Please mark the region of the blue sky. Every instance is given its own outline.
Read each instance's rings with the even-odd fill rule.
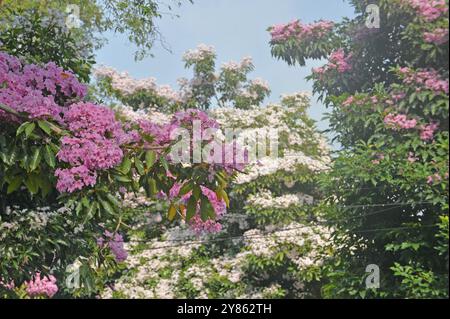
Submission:
[[[253,57],[255,70],[249,77],[260,77],[268,81],[272,90],[270,101],[278,101],[280,94],[301,91],[311,91],[311,83],[304,80],[305,76],[309,74],[312,67],[323,64],[319,61],[309,61],[305,67],[290,67],[284,62],[271,58],[267,27],[273,24],[287,22],[297,18],[306,23],[321,19],[338,21],[343,17],[353,16],[353,10],[345,0],[195,0],[193,5],[187,3],[175,11],[180,18],[166,16],[158,21],[159,28],[170,48],[172,54],[157,44],[152,51],[155,57],[150,57],[138,62],[133,61],[135,48],[128,43],[124,35],[107,34],[108,44],[97,52],[97,63],[111,66],[121,71],[127,71],[136,78],[151,77],[157,78],[159,84],[169,84],[176,87],[176,79],[182,76],[190,77],[190,71],[185,70],[181,58],[185,51],[203,43],[215,46],[218,56],[218,64],[231,60],[239,61],[243,57],[249,55]],[[309,113],[318,123],[319,129],[326,129],[328,123],[321,121],[325,108],[313,99]]]

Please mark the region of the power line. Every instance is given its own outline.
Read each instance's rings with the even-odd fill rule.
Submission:
[[[356,205],[334,205],[329,207],[348,208],[359,208],[374,207],[387,206],[391,207],[384,210],[383,210],[358,216],[354,216],[350,217],[347,219],[342,219],[339,221],[344,221],[368,216],[375,215],[382,212],[394,209],[400,206],[422,205],[425,204],[431,204],[434,202],[412,202],[410,203],[390,203],[378,204]],[[257,218],[257,216],[248,215],[244,214],[230,214],[225,216],[225,218],[242,217],[246,217]]]
[[[363,230],[357,231],[359,230],[353,230],[354,232],[359,233],[365,233],[383,231],[404,230],[407,229],[413,229],[433,227],[438,227],[438,225],[434,224],[433,225],[429,225],[411,226],[398,227],[390,228],[370,229]]]
[[[218,242],[230,240],[252,238],[266,238],[277,233],[308,228],[312,227],[304,225],[300,226],[281,229],[270,232],[264,235],[243,235],[209,239],[199,240],[190,240],[178,239],[166,240],[166,242],[183,242],[183,245],[194,244],[198,243],[199,244],[213,242]],[[388,231],[409,229],[427,227],[437,227],[437,225],[422,225],[418,226],[407,226],[388,228],[355,230],[357,229],[349,230],[358,233],[364,233],[382,231]],[[356,217],[363,217],[370,216],[378,214],[383,213],[392,209],[396,207],[392,207],[367,214],[360,216],[351,217],[340,221],[346,221],[352,219]],[[148,240],[133,240],[127,242],[146,243],[151,243],[154,241]],[[179,247],[179,245],[168,245],[164,246],[158,247],[152,247],[158,249],[174,247]],[[316,222],[316,226],[329,226],[327,223]],[[289,235],[285,237],[298,237],[293,235]],[[282,238],[282,236],[277,236],[278,238]]]
[[[176,248],[182,246],[186,246],[195,244],[199,244],[215,242],[219,242],[238,239],[264,239],[268,238],[268,235],[272,235],[278,232],[297,229],[304,228],[308,228],[311,226],[303,226],[289,229],[279,230],[266,235],[244,235],[211,239],[185,241],[181,244],[173,245],[168,245],[156,247],[149,247],[145,250],[155,250],[169,248]],[[354,232],[361,233],[373,232],[382,231],[388,231],[401,230],[412,229],[437,227],[437,225],[422,225],[420,226],[409,226],[388,228],[372,229],[367,229],[356,231]],[[287,238],[298,238],[298,235],[287,235],[283,236],[277,236],[276,239]],[[144,240],[140,241],[133,240],[126,243],[152,243],[152,241],[148,241]],[[168,240],[165,242],[175,242],[172,240]],[[176,241],[181,241],[180,239]]]

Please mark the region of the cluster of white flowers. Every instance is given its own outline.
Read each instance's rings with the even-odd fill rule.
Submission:
[[[102,298],[114,298],[117,291],[122,296],[133,299],[152,299],[156,298],[165,299],[172,299],[176,297],[175,293],[178,282],[181,277],[182,261],[190,255],[194,249],[198,248],[200,244],[194,243],[187,245],[181,241],[182,238],[188,241],[192,234],[188,231],[175,227],[167,232],[164,236],[168,241],[155,239],[147,244],[145,249],[134,252],[134,245],[127,244],[126,250],[131,252],[126,261],[127,267],[130,271],[128,276],[124,276],[115,282],[114,287],[108,287],[101,295]],[[165,274],[165,271],[169,271],[169,275]]]
[[[300,206],[306,204],[313,204],[313,197],[305,194],[300,193],[296,194],[287,194],[279,197],[274,196],[270,190],[261,190],[256,194],[251,194],[247,199],[247,205],[257,206],[264,208],[276,208],[280,209],[284,208],[288,208],[292,206]]]
[[[134,110],[129,106],[125,105],[115,106],[116,111],[129,120],[133,122],[136,122],[143,119],[149,120],[153,123],[157,124],[162,125],[170,123],[172,118],[171,114],[162,113],[153,108]]]
[[[102,294],[102,298],[124,297],[129,298],[155,298],[170,299],[184,296],[177,293],[180,286],[191,285],[197,292],[197,298],[202,299],[208,298],[208,281],[215,275],[225,278],[231,283],[238,284],[245,277],[248,257],[253,256],[272,258],[281,247],[288,245],[300,248],[308,243],[313,248],[305,252],[299,253],[295,248],[289,251],[288,257],[300,269],[320,265],[321,261],[318,251],[327,244],[331,232],[326,228],[315,226],[307,226],[297,223],[292,223],[279,230],[269,232],[256,229],[247,230],[239,241],[246,245],[239,253],[232,255],[223,255],[209,260],[207,264],[201,260],[190,264],[188,268],[183,268],[183,264],[192,259],[194,250],[198,249],[200,244],[192,240],[192,233],[176,226],[163,236],[165,240],[154,240],[147,244],[145,248],[134,251],[133,245],[127,245],[127,250],[132,252],[126,262],[129,270],[128,275],[121,277],[112,287],[108,287]],[[267,287],[263,289],[246,289],[245,294],[237,297],[260,298],[266,295],[270,295],[270,291],[275,292],[273,287]],[[223,297],[237,296],[238,292],[230,291]]]
[[[313,248],[306,253],[299,254],[295,249],[290,249],[288,256],[300,269],[314,265],[320,265],[321,261],[319,251],[321,247],[325,247],[330,239],[331,233],[330,229],[316,225],[305,225],[294,222],[277,231],[273,231],[268,234],[261,230],[257,229],[250,230],[244,233],[244,239],[251,254],[262,257],[270,257],[275,255],[283,245],[294,245],[300,247],[304,246],[309,242]]]
[[[295,222],[282,226],[269,225],[262,229],[248,229],[249,225],[246,213],[243,218],[238,218],[237,214],[229,213],[225,222],[225,228],[237,224],[244,234],[240,237],[230,238],[232,244],[240,249],[238,253],[228,253],[206,260],[198,257],[196,250],[201,244],[190,230],[182,225],[168,230],[161,236],[145,244],[129,244],[130,256],[127,261],[129,272],[117,280],[114,286],[107,289],[102,294],[103,298],[125,297],[130,298],[173,298],[186,297],[186,291],[195,291],[196,298],[208,298],[214,285],[209,285],[211,278],[221,278],[236,286],[236,290],[231,287],[224,297],[251,298],[263,298],[282,293],[282,287],[276,284],[265,287],[242,286],[250,263],[257,257],[272,259],[279,251],[284,251],[286,256],[301,271],[321,264],[321,249],[329,242],[330,230],[316,225],[308,225]],[[328,169],[330,161],[328,146],[324,137],[316,132],[314,127],[305,118],[305,112],[309,102],[309,95],[302,92],[283,96],[280,104],[272,104],[263,108],[253,107],[248,110],[229,108],[215,108],[210,111],[210,115],[216,119],[224,130],[218,132],[222,140],[227,128],[237,129],[237,142],[242,145],[251,144],[263,136],[269,139],[280,139],[280,157],[265,156],[254,161],[247,167],[245,173],[239,173],[235,181],[236,187],[247,187],[246,184],[265,176],[275,176],[279,173],[286,173],[294,179],[287,182],[296,185],[295,173],[306,171],[308,175]],[[286,210],[292,207],[313,203],[313,197],[301,193],[283,194],[277,197],[268,189],[255,191],[246,198],[246,205],[259,208],[274,208]],[[199,61],[215,53],[210,47],[202,46],[185,54],[185,61]],[[131,207],[138,206],[147,201],[131,196],[123,202]],[[243,60],[240,64],[234,63],[225,64],[222,68],[233,70],[252,60]],[[125,110],[123,114],[129,114],[129,118],[142,119],[142,113],[134,114],[132,110]],[[300,280],[293,285],[300,290],[304,285]],[[224,244],[220,241],[209,243],[207,247]],[[192,83],[186,80],[180,86],[190,87]],[[256,80],[255,84],[264,87],[264,83]],[[163,115],[157,115],[162,121],[166,121]],[[148,111],[147,118],[156,112]],[[308,152],[312,148],[318,152]]]
[[[134,209],[140,207],[147,207],[153,204],[153,202],[148,198],[143,190],[141,190],[141,191],[137,193],[133,192],[127,192],[123,194],[123,198],[121,202],[121,206],[125,208],[129,208]]]
[[[200,62],[208,58],[214,58],[216,55],[215,48],[212,46],[204,44],[200,44],[195,48],[197,49],[192,49],[185,52],[183,56],[183,59],[185,62],[194,63]]]
[[[282,104],[287,106],[298,105],[307,107],[308,106],[310,101],[310,97],[311,97],[309,92],[298,92],[290,94],[285,94],[281,95],[281,102]]]
[[[269,84],[266,80],[259,78],[255,78],[250,81],[250,85],[254,87],[258,87],[266,91],[270,91],[270,88]]]
[[[230,61],[222,64],[221,69],[222,71],[237,72],[244,72],[253,68],[253,62],[252,57],[248,56],[245,56],[239,63],[234,61]]]
[[[272,104],[265,107],[260,107],[254,106],[247,110],[226,107],[211,109],[211,113],[219,123],[227,127],[245,128],[254,127],[259,127],[262,125],[269,125],[277,128],[285,126],[285,120],[286,114],[295,111],[276,104]]]
[[[157,96],[168,100],[175,103],[181,101],[179,93],[168,85],[158,85],[155,78],[152,77],[143,79],[134,79],[126,72],[119,72],[113,68],[104,66],[101,66],[95,69],[94,74],[98,79],[107,78],[111,80],[112,89],[119,91],[122,95],[127,96],[131,95],[139,91],[146,91],[151,92]]]
[[[72,214],[73,210],[71,207],[65,206],[56,209],[52,209],[49,207],[39,207],[32,209],[21,208],[16,206],[11,207],[9,205],[0,216],[0,241],[20,229],[27,229],[31,231],[37,231],[45,229],[55,218],[58,218],[67,214]],[[65,226],[73,227],[75,233],[83,230],[82,226],[72,223],[68,217],[65,221]],[[33,238],[28,237],[27,233],[21,233],[20,235],[22,240],[29,240]]]
[[[265,157],[260,159],[255,163],[249,165],[244,173],[237,174],[235,181],[236,184],[244,184],[255,180],[260,177],[271,175],[281,171],[288,172],[294,172],[301,166],[306,167],[313,172],[317,172],[329,169],[329,165],[328,158],[318,160],[311,157],[307,156],[301,151],[295,152],[291,151],[287,151],[284,157],[275,158],[271,157]]]

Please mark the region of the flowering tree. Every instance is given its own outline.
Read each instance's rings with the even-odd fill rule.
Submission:
[[[147,218],[139,220],[130,232],[130,256],[126,263],[131,270],[103,292],[103,298],[269,298],[318,296],[317,284],[321,279],[320,267],[330,230],[316,222],[313,203],[318,194],[315,187],[315,174],[327,169],[330,161],[328,148],[323,137],[315,131],[314,122],[305,114],[310,99],[303,92],[284,96],[279,104],[272,104],[265,107],[252,106],[247,110],[227,107],[215,108],[209,111],[210,116],[219,122],[225,135],[228,128],[241,130],[236,138],[239,145],[253,145],[255,140],[268,138],[273,143],[277,143],[277,157],[263,152],[262,156],[247,165],[230,186],[230,207],[227,215],[222,215],[221,226],[212,224],[207,227],[188,227],[190,223],[168,228],[161,219]],[[125,204],[130,210],[155,211],[160,203],[129,195]],[[154,111],[146,112],[141,109],[135,117],[149,118],[153,121],[166,121],[168,117]],[[125,115],[132,117],[134,112],[129,108],[120,108]]]
[[[10,0],[2,0],[0,3],[0,18],[6,17],[7,18],[17,15],[22,15],[24,11],[32,9],[37,15],[45,15],[49,9],[61,12],[60,16],[64,15],[65,19],[75,29],[75,32],[80,32],[90,35],[101,33],[107,31],[112,31],[118,33],[125,34],[130,42],[136,45],[138,49],[135,53],[135,58],[139,60],[149,55],[155,41],[163,40],[157,26],[156,20],[166,14],[174,15],[173,9],[182,5],[185,1],[177,0],[173,0],[165,2],[151,0],[143,1],[136,1],[126,0],[122,1],[108,0],[103,1],[87,0],[61,0],[57,1],[25,0],[20,1]],[[95,44],[101,46],[105,41],[100,38],[95,38]],[[3,31],[3,27],[8,24],[0,25],[0,31]],[[192,3],[192,0],[186,0]]]
[[[448,297],[448,54],[448,1],[415,0],[370,1],[379,7],[381,28],[367,28],[365,11],[369,1],[350,1],[356,11],[356,18],[335,24],[322,21],[306,26],[297,21],[269,28],[273,55],[290,63],[304,65],[306,59],[328,57],[328,64],[313,70],[309,78],[314,84],[314,90],[332,111],[328,116],[336,141],[342,145],[332,169],[323,180],[323,193],[332,195],[324,202],[326,217],[335,230],[335,256],[328,268],[329,283],[323,287],[324,297]],[[381,283],[366,287],[364,281],[366,268],[371,263],[380,268]]]
[[[21,57],[26,62],[35,64],[53,62],[67,70],[71,71],[83,81],[88,83],[92,65],[94,62],[93,56],[94,40],[93,36],[82,29],[74,28],[69,28],[66,24],[66,16],[62,13],[56,10],[41,11],[30,9],[19,12],[13,11],[4,17],[0,16],[2,28],[0,35],[0,46],[1,50],[15,56]]]
[[[119,232],[124,225],[120,202],[126,193],[143,189],[148,197],[165,195],[169,197],[168,220],[182,219],[196,227],[206,227],[220,217],[229,202],[225,190],[235,168],[242,169],[242,162],[213,162],[202,159],[189,165],[176,161],[171,151],[176,130],[190,131],[197,124],[201,138],[206,130],[218,130],[219,124],[200,111],[192,110],[175,113],[169,123],[162,125],[143,119],[136,121],[118,117],[112,109],[83,100],[88,88],[78,81],[74,74],[51,63],[43,65],[25,64],[13,56],[0,51],[0,146],[0,227],[2,231],[0,246],[0,293],[8,295],[50,297],[55,294],[55,280],[79,277],[83,284],[73,287],[59,283],[65,289],[60,293],[91,294],[103,285],[101,274],[111,274],[111,266],[124,260],[126,256],[123,237]],[[203,146],[210,140],[200,139],[197,143]]]
[[[179,109],[194,108],[207,109],[215,103],[221,106],[233,106],[239,108],[247,108],[260,105],[271,92],[266,81],[259,79],[248,80],[248,73],[253,70],[254,66],[250,57],[244,57],[240,63],[232,61],[222,65],[219,72],[215,72],[216,54],[213,47],[202,44],[195,49],[187,51],[183,58],[186,68],[193,68],[194,75],[191,80],[183,78],[178,80],[181,89],[177,91],[166,85],[158,86],[154,78],[135,80],[126,73],[120,73],[110,67],[100,67],[95,71],[98,81],[99,90],[102,97],[113,97],[120,102],[136,110],[154,108],[160,111],[173,112]]]

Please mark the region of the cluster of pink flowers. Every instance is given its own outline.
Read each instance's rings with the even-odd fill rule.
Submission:
[[[154,137],[153,142],[158,145],[168,145],[173,139],[178,137],[177,132],[176,131],[181,128],[187,130],[191,139],[186,151],[190,153],[186,155],[190,157],[194,147],[194,143],[208,143],[212,142],[211,137],[207,138],[206,131],[214,132],[219,129],[219,125],[217,121],[209,117],[205,112],[195,109],[188,109],[188,110],[175,113],[170,123],[162,124],[158,124],[145,120],[141,120],[138,122],[141,129],[144,133]],[[225,163],[225,161],[221,161],[217,163],[208,159],[201,159],[205,162],[212,164],[216,164],[230,172],[235,169],[242,169],[243,167],[241,163]],[[172,155],[168,155],[167,160],[173,161]],[[212,171],[215,167],[211,167]],[[183,154],[179,154],[181,157]]]
[[[437,173],[434,174],[427,177],[427,182],[429,185],[433,185],[434,184],[442,181],[442,176]]]
[[[106,241],[107,246],[111,251],[114,256],[116,261],[118,262],[122,262],[126,260],[128,256],[128,254],[124,247],[124,243],[123,236],[117,232],[113,233],[106,230],[105,230],[103,235],[105,236],[97,239],[97,243],[100,247],[104,247]]]
[[[384,119],[384,123],[389,127],[395,129],[411,129],[415,128],[417,124],[417,120],[413,119],[408,119],[406,115],[402,114],[398,114],[396,115],[392,114],[388,114]]]
[[[399,101],[405,98],[406,94],[407,93],[401,92],[392,92],[391,95],[392,101],[398,102]]]
[[[344,107],[348,107],[354,105],[359,107],[362,106],[369,104],[373,106],[374,105],[378,104],[380,102],[378,97],[374,95],[372,96],[357,96],[351,95],[344,100],[341,105]]]
[[[194,121],[200,121],[201,127],[202,132],[207,129],[218,129],[219,125],[217,121],[209,117],[205,112],[195,109],[187,109],[189,110],[176,112],[173,117],[171,124],[176,126],[181,127],[191,128]]]
[[[427,141],[432,140],[434,136],[434,132],[438,129],[438,124],[436,123],[432,123],[425,126],[422,126],[421,129],[420,137],[423,141]]]
[[[27,294],[31,297],[41,297],[45,296],[50,298],[54,296],[57,292],[58,288],[56,284],[56,278],[52,275],[41,278],[41,274],[37,272],[31,281],[25,282],[26,290]]]
[[[323,20],[309,24],[303,24],[298,20],[296,20],[286,24],[279,24],[271,26],[269,29],[273,42],[281,42],[285,41],[289,39],[295,39],[301,41],[314,38],[317,39],[323,37],[331,32],[335,24],[331,21],[325,21]]]
[[[226,204],[224,200],[219,200],[215,192],[212,190],[204,186],[200,186],[202,194],[207,197],[211,204],[215,212],[216,217],[215,220],[211,219],[204,221],[201,219],[200,204],[197,205],[197,211],[196,213],[189,222],[189,227],[198,235],[209,233],[216,233],[222,230],[222,226],[219,221],[225,215],[226,211]],[[178,197],[180,191],[183,185],[179,183],[175,183],[171,189],[169,193],[169,198],[172,200]],[[181,197],[180,201],[186,204],[192,195],[192,191],[191,191]]]
[[[94,186],[97,180],[97,176],[96,172],[91,171],[85,166],[83,165],[65,169],[58,169],[55,171],[55,175],[58,179],[56,186],[59,192],[68,192],[70,193],[88,186]]]
[[[448,12],[448,6],[445,0],[404,0],[406,3],[408,5],[415,9],[418,15],[427,21],[431,22],[439,18],[444,15]]]
[[[424,87],[426,89],[434,91],[436,94],[443,93],[448,94],[449,90],[449,79],[443,79],[437,71],[433,69],[425,70],[418,70],[416,71],[408,67],[404,67],[399,69],[400,74],[403,78],[403,83],[410,85],[412,84]],[[416,90],[420,90],[419,86]]]
[[[384,123],[390,128],[397,130],[402,129],[412,129],[416,128],[418,123],[416,119],[408,119],[406,115],[402,114],[398,114],[396,115],[392,114],[388,114],[384,119]],[[420,129],[420,139],[424,141],[429,141],[433,139],[435,131],[439,128],[438,123],[429,123],[431,124],[421,126],[417,129]]]
[[[171,134],[178,126],[171,123],[165,124],[161,124],[155,123],[151,121],[143,119],[138,121],[140,129],[146,134],[154,137],[153,143],[159,145],[164,145],[168,144],[171,140]]]
[[[71,192],[81,189],[86,186],[92,186],[96,184],[97,171],[111,168],[120,164],[124,155],[120,145],[135,141],[137,132],[126,133],[122,128],[122,124],[115,119],[114,111],[110,109],[90,103],[80,103],[70,106],[64,114],[64,120],[73,136],[66,136],[61,139],[61,148],[56,157],[61,161],[67,163],[72,167],[64,169],[59,169],[54,173],[58,177],[57,188],[60,192]]]
[[[448,39],[449,34],[449,30],[444,28],[438,28],[430,32],[425,32],[423,36],[425,41],[429,43],[433,43],[437,45],[441,45],[447,42],[448,42],[449,38]]]
[[[67,99],[82,98],[86,95],[87,87],[79,82],[76,78],[70,71],[66,71],[52,63],[49,63],[41,67],[33,64],[23,65],[20,60],[3,52],[0,52],[0,102],[18,112],[22,113],[27,113],[30,118],[51,118],[59,121],[63,107],[57,103],[62,99]],[[0,118],[18,121],[18,119],[0,109]]]
[[[216,193],[208,188],[201,185],[201,190],[204,196],[206,196],[211,203],[215,212],[216,216],[215,220],[210,219],[210,220],[203,221],[200,216],[200,207],[197,208],[197,213],[189,222],[190,227],[196,234],[200,235],[206,233],[216,233],[222,230],[222,225],[218,221],[223,217],[226,212],[226,205],[224,201],[218,199]]]
[[[351,54],[347,55],[345,53],[343,49],[342,48],[332,52],[332,53],[329,58],[329,61],[325,66],[313,69],[313,73],[317,74],[322,75],[329,71],[334,70],[335,70],[340,73],[343,73],[348,71],[352,69],[350,62],[352,56]]]

